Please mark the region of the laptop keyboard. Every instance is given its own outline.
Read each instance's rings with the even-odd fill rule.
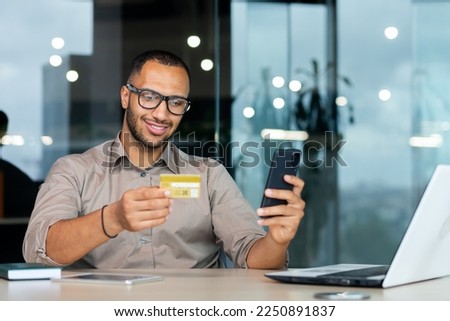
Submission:
[[[322,276],[330,277],[328,276],[345,277],[369,277],[373,276],[386,274],[389,268],[389,265],[381,265],[383,266],[378,266],[374,267],[364,268],[353,270],[332,273]]]

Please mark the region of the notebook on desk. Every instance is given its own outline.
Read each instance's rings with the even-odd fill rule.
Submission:
[[[381,287],[386,288],[450,275],[450,191],[450,165],[438,165],[432,175],[392,261],[390,265],[340,264],[308,268],[290,269],[283,271],[265,273],[267,277],[283,282],[306,284],[355,286],[370,287]]]

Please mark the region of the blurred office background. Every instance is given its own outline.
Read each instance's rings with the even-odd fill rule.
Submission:
[[[0,17],[0,108],[9,116],[7,134],[1,138],[1,159],[13,164],[30,177],[35,184],[5,198],[12,186],[0,172],[2,202],[23,202],[22,193],[39,185],[56,159],[64,154],[81,152],[115,136],[121,127],[122,115],[119,98],[119,90],[127,75],[131,59],[145,49],[165,49],[178,54],[190,65],[193,79],[191,94],[193,106],[184,117],[176,142],[189,152],[217,158],[225,164],[255,209],[259,206],[273,146],[293,146],[303,150],[304,156],[299,175],[307,182],[303,196],[307,203],[306,216],[290,249],[291,266],[296,267],[342,262],[389,263],[436,164],[450,162],[450,59],[450,24],[446,13],[450,13],[450,0],[307,0],[301,1],[187,0],[15,0],[3,2]],[[15,249],[20,246],[29,211],[6,211],[2,205],[0,222],[9,250],[1,250],[0,259],[9,260]]]

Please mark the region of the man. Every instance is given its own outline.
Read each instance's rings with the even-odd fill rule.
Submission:
[[[99,268],[201,268],[222,266],[219,258],[221,249],[230,257],[236,267],[263,268],[271,269],[284,267],[287,259],[287,249],[297,230],[304,213],[304,201],[299,197],[304,183],[298,177],[286,176],[286,181],[293,185],[293,191],[281,190],[265,191],[268,196],[287,200],[288,205],[258,209],[259,221],[224,167],[213,160],[201,161],[182,152],[168,141],[176,130],[184,113],[189,109],[190,71],[180,58],[166,51],[147,51],[135,58],[127,83],[121,89],[121,104],[125,111],[122,129],[114,141],[110,141],[89,150],[82,154],[63,157],[55,163],[40,189],[24,241],[23,251],[26,261],[57,265],[88,266]],[[171,199],[169,191],[159,188],[159,175],[168,174],[201,174],[201,197],[189,199]],[[270,228],[266,234],[262,226]],[[275,214],[279,217],[264,218]]]
[[[0,153],[0,185],[1,186],[0,191],[4,195],[0,195],[0,217],[29,217],[33,207],[36,198],[38,185],[28,175],[15,165],[2,158]],[[4,111],[0,110],[0,152],[3,145],[3,140],[8,130],[8,116]]]

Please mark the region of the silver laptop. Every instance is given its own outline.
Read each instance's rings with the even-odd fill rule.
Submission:
[[[265,273],[267,277],[283,282],[306,284],[355,286],[370,287],[381,287],[386,288],[450,275],[450,165],[438,165],[434,171],[392,261],[390,265],[339,264],[309,268],[293,268],[282,271]]]

